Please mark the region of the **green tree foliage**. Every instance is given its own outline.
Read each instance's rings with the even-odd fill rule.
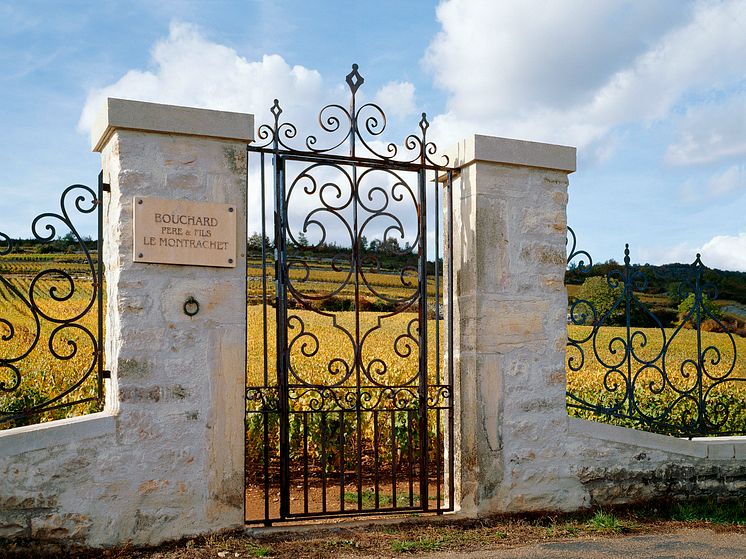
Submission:
[[[702,296],[702,303],[700,311],[700,322],[711,318],[722,320],[722,313],[719,307],[703,293]],[[693,292],[679,304],[678,308],[680,320],[683,320],[690,312],[695,304],[695,294]],[[689,320],[692,325],[696,327],[697,315],[696,308]]]
[[[666,293],[670,301],[673,306],[679,306],[685,298],[681,295],[686,293],[682,287],[682,282],[678,281],[670,282],[666,287]]]
[[[611,309],[616,301],[622,294],[622,287],[620,286],[613,290],[609,285],[606,278],[601,276],[595,276],[589,278],[584,281],[577,294],[577,299],[589,302],[596,311],[595,318],[596,322],[600,321]],[[624,306],[620,304],[604,322],[609,324],[619,319],[624,314]],[[577,309],[581,312],[585,312],[588,316],[587,321],[590,322],[594,321],[592,312],[586,312],[585,309]]]
[[[260,235],[260,234],[255,232],[247,238],[247,250],[250,252],[261,252],[262,248],[262,241],[266,250],[272,249],[272,245],[268,237]]]

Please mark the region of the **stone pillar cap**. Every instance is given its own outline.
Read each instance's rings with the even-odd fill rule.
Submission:
[[[254,116],[249,114],[153,103],[115,98],[108,98],[98,115],[91,130],[91,144],[93,152],[100,152],[116,130],[122,129],[167,134],[174,134],[215,138],[250,143],[254,138]]]
[[[453,166],[462,167],[477,161],[543,168],[571,172],[576,171],[576,148],[567,146],[504,138],[474,134],[457,143],[446,152]]]

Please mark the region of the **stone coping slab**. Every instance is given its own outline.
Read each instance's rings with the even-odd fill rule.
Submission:
[[[746,459],[746,437],[704,437],[689,439],[664,435],[576,418],[569,416],[569,434],[577,436],[583,436],[596,439],[624,444],[633,447],[637,447],[695,457],[716,460]]]
[[[108,412],[100,412],[87,415],[9,429],[0,432],[0,456],[11,456],[35,450],[73,443],[78,441],[116,434],[116,416]]]
[[[576,147],[496,137],[475,134],[462,140],[445,152],[454,167],[462,167],[478,161],[483,162],[542,168],[570,172],[574,172],[576,168]]]
[[[93,152],[101,152],[116,129],[123,129],[147,132],[207,137],[250,143],[254,138],[254,116],[250,114],[170,105],[114,98],[108,98],[98,115],[91,130],[91,146]]]

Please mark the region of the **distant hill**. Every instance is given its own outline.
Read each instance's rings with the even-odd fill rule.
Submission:
[[[677,264],[655,265],[646,264],[642,265],[632,265],[632,269],[639,270],[644,275],[648,282],[645,292],[652,295],[672,293],[678,289],[678,284],[688,281],[692,276],[692,266],[688,264]],[[728,271],[713,269],[706,269],[704,276],[704,282],[715,285],[718,291],[718,300],[732,300],[746,305],[746,272]],[[611,270],[623,268],[623,264],[612,261],[602,263],[596,264],[586,273],[582,273],[576,266],[572,266],[565,272],[565,283],[571,285],[580,285],[590,276],[606,276]]]

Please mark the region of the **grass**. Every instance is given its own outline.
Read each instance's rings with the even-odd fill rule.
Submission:
[[[264,557],[272,555],[271,547],[264,545],[259,545],[251,543],[247,543],[245,549],[248,554],[254,557]]]
[[[366,489],[361,492],[362,498],[362,507],[366,509],[375,507],[375,491]],[[391,494],[379,492],[379,506],[386,507],[393,505],[393,498]],[[357,505],[358,501],[358,492],[354,491],[346,491],[344,494],[344,503]],[[404,494],[398,494],[396,499],[398,507],[405,507],[409,506],[409,493]],[[419,501],[419,495],[416,494],[412,497],[416,505]]]
[[[673,519],[688,522],[703,521],[718,524],[727,524],[746,525],[746,500],[740,499],[736,501],[726,502],[721,502],[711,499],[706,500],[692,501],[675,504],[671,517]]]
[[[628,530],[627,525],[619,520],[614,514],[598,510],[589,520],[587,523],[589,529],[596,532],[611,534],[617,534]]]
[[[394,553],[403,553],[430,552],[439,551],[442,547],[444,542],[442,538],[436,538],[423,536],[415,540],[396,540],[391,543],[391,548]]]
[[[571,521],[566,521],[557,523],[553,521],[547,528],[547,534],[549,538],[576,537],[581,532],[581,528]]]

